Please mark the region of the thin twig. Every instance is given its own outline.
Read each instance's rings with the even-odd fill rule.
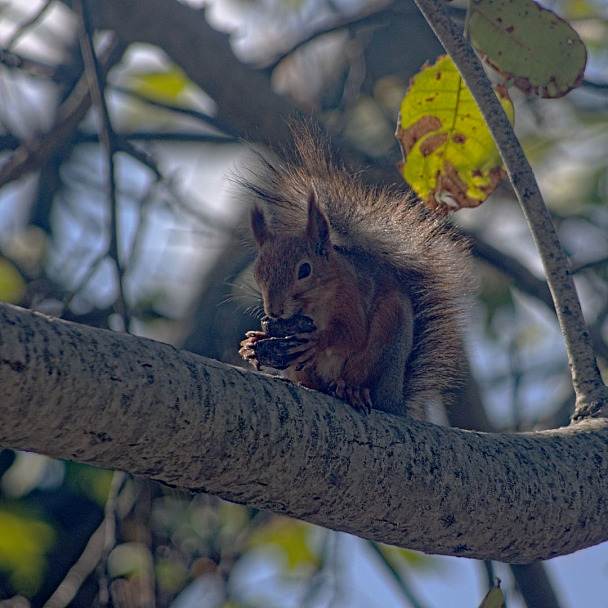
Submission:
[[[75,597],[84,581],[96,567],[104,550],[107,524],[105,518],[100,525],[91,536],[82,554],[69,570],[65,577],[58,586],[45,604],[45,608],[64,608],[69,605]]]
[[[529,269],[516,259],[498,250],[474,234],[469,232],[466,237],[470,242],[473,254],[477,257],[490,265],[512,281],[515,288],[535,298],[544,304],[550,311],[555,312],[555,305],[546,281],[537,278]],[[589,328],[594,351],[602,358],[608,362],[608,346],[598,330],[600,317],[598,316],[595,322]]]
[[[585,324],[566,256],[561,246],[554,226],[526,157],[477,57],[447,13],[441,0],[414,0],[439,40],[450,55],[471,92],[484,117],[499,151],[538,248],[556,308],[558,319],[567,349],[573,385],[577,398],[573,420],[599,415],[601,409],[608,401],[608,390],[603,384],[593,352],[591,338]]]
[[[91,98],[86,73],[79,80],[68,97],[61,105],[57,113],[57,121],[47,132],[29,141],[24,142],[11,153],[0,165],[0,187],[29,173],[40,169],[56,151],[69,141],[91,106]],[[101,58],[104,70],[108,70],[122,55],[125,49],[125,44],[114,41],[105,47]]]
[[[268,71],[272,71],[285,59],[307,44],[328,34],[348,29],[376,28],[380,27],[387,26],[394,22],[396,11],[386,10],[379,11],[375,8],[371,10],[365,9],[357,15],[332,19],[325,23],[315,28],[315,30],[293,44],[288,50],[284,51],[268,65],[264,66]],[[402,14],[403,10],[398,12]]]
[[[227,129],[227,125],[219,121],[212,116],[203,112],[190,108],[182,107],[177,105],[159,101],[152,98],[132,89],[116,85],[111,85],[111,90],[133,98],[150,106],[171,112],[181,114],[194,119],[214,128],[223,133],[227,133],[222,137],[233,141],[237,139],[237,134]]]
[[[119,496],[128,478],[126,474],[120,471],[114,471],[104,511],[105,515],[104,520],[104,541],[102,554],[100,560],[99,591],[98,606],[108,606],[110,601],[110,579],[108,569],[108,559],[111,552],[116,545],[117,511],[116,504]]]
[[[413,608],[424,608],[422,602],[417,598],[409,587],[404,581],[402,576],[391,562],[380,549],[377,543],[370,541],[365,541],[367,546],[378,558],[391,576],[404,597],[406,598]]]
[[[45,608],[63,608],[69,605],[75,597],[84,581],[99,563],[103,556],[107,554],[115,544],[115,526],[114,522],[115,514],[115,506],[118,495],[126,479],[126,475],[121,472],[115,472],[113,476],[105,507],[104,518],[99,526],[92,534],[84,550],[45,604]]]
[[[32,76],[40,78],[53,78],[57,73],[57,67],[45,63],[34,59],[25,57],[6,48],[0,48],[0,64],[12,69],[18,69]]]
[[[114,260],[117,274],[118,284],[117,312],[122,318],[124,331],[129,331],[129,321],[124,288],[124,271],[120,256],[119,219],[114,154],[119,150],[111,121],[104,93],[105,85],[105,78],[98,61],[93,44],[91,28],[86,0],[73,0],[73,9],[77,16],[79,24],[79,36],[86,74],[88,78],[92,101],[99,109],[101,121],[99,136],[102,146],[105,151],[108,170],[108,180],[111,220],[109,254]]]

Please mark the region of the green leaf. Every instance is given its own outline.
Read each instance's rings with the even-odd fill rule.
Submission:
[[[419,73],[411,79],[408,91],[401,105],[400,123],[397,132],[405,161],[400,167],[406,180],[429,209],[472,207],[478,206],[493,192],[505,175],[500,157],[489,131],[473,98],[449,56],[444,55],[432,66],[425,65]],[[514,118],[513,107],[504,85],[497,85],[496,90],[500,102],[512,123]]]
[[[17,268],[9,261],[6,258],[0,257],[0,301],[3,301],[15,304],[19,303],[25,294],[26,284]]]
[[[470,22],[470,33],[473,44],[483,57],[507,80],[513,80],[514,84],[528,94],[532,93],[541,97],[559,98],[582,84],[587,56],[585,46],[575,30],[565,21],[551,11],[542,7],[532,0],[479,0],[473,2],[474,10]]]

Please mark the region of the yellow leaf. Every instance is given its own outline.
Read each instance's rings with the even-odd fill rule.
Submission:
[[[5,258],[0,257],[0,301],[3,301],[16,304],[20,302],[24,295],[26,288],[26,284],[18,270],[14,265]]]
[[[483,599],[481,603],[478,608],[506,608],[504,597],[500,585],[501,581],[497,577],[495,586],[493,586]]]
[[[281,548],[287,560],[288,569],[292,570],[301,565],[319,565],[319,560],[310,550],[307,538],[311,527],[299,521],[283,518],[274,518],[265,526],[256,530],[249,539],[250,546],[258,547],[267,544],[272,544]]]
[[[31,595],[35,594],[42,580],[46,563],[46,554],[50,549],[55,539],[54,530],[47,524],[39,520],[3,510],[0,510],[0,569],[8,573],[15,592]]]
[[[454,209],[478,206],[493,192],[505,175],[500,157],[489,131],[473,98],[449,56],[444,55],[432,66],[425,66],[410,82],[410,86],[401,106],[400,122],[397,132],[404,158],[401,168],[404,177],[425,205],[431,209]],[[511,122],[513,122],[513,107],[504,84],[496,86],[497,95]]]
[[[175,102],[186,87],[189,81],[183,71],[175,67],[168,71],[159,72],[153,71],[138,74],[133,77],[133,85],[135,90],[142,95],[151,99],[162,102]]]

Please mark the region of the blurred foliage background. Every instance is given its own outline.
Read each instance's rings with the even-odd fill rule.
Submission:
[[[433,61],[443,51],[411,0],[211,0],[207,3],[183,0],[89,0],[84,6],[93,35],[109,117],[93,110],[79,35],[78,2],[5,0],[0,5],[0,299],[81,323],[154,337],[236,365],[240,336],[258,323],[247,311],[257,303],[248,272],[251,256],[238,237],[245,213],[228,176],[243,170],[252,154],[241,138],[261,147],[282,143],[290,136],[285,122],[291,113],[314,114],[335,137],[345,162],[367,169],[365,180],[398,183],[398,145],[393,136],[399,105],[412,75],[428,60]],[[573,606],[574,581],[550,568],[511,569],[499,564],[471,564],[464,579],[449,573],[454,561],[380,546],[201,495],[191,497],[141,479],[35,455],[0,451],[0,606],[195,606],[224,607],[477,605],[497,573],[503,580],[508,606]],[[455,219],[470,237],[477,260],[479,295],[468,338],[472,375],[467,395],[472,411],[449,413],[453,423],[466,428],[507,431],[549,428],[567,423],[573,404],[566,356],[534,246],[509,184],[504,183],[480,209],[461,211]],[[559,0],[545,4],[571,23],[587,44],[589,59],[584,85],[561,100],[540,100],[511,89],[516,108],[516,129],[534,168],[572,264],[601,368],[606,367],[608,298],[608,6],[599,0]],[[604,578],[586,583],[585,606],[601,605],[599,590],[608,584],[608,550],[602,546],[599,558]],[[450,15],[463,24],[466,4],[453,1]],[[110,153],[100,143],[100,134],[110,137]]]

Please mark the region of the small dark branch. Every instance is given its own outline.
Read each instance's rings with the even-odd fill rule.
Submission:
[[[581,272],[585,270],[591,270],[608,266],[608,257],[605,257],[576,265],[573,265],[572,270],[573,275]]]
[[[64,316],[64,312],[68,310],[75,296],[83,290],[97,271],[105,258],[105,252],[103,252],[95,259],[89,267],[84,275],[75,287],[70,292],[66,294],[63,300],[63,310],[61,315],[62,319]]]
[[[110,576],[107,568],[109,555],[116,545],[117,513],[117,503],[119,495],[123,488],[127,480],[127,474],[115,470],[105,506],[105,515],[103,524],[104,528],[103,551],[100,557],[99,570],[99,577],[100,585],[98,603],[101,607],[110,605]],[[78,0],[73,3],[75,5]]]
[[[468,233],[468,238],[475,256],[493,267],[512,281],[514,287],[540,301],[555,314],[555,305],[549,288],[546,281],[541,280],[532,273],[522,263],[498,250],[475,235]],[[608,346],[604,340],[598,326],[599,318],[589,329],[594,351],[599,356],[608,362]]]
[[[488,589],[495,585],[496,576],[495,573],[494,564],[492,560],[484,560],[480,562],[483,564],[486,577]]]
[[[39,61],[24,57],[7,49],[0,49],[0,63],[11,69],[18,69],[31,75],[36,77],[51,78],[56,76],[57,68]]]
[[[153,99],[149,97],[125,87],[114,85],[108,88],[114,91],[124,94],[143,102],[153,107],[184,115],[202,122],[218,130],[228,134],[223,136],[225,139],[229,138],[233,140],[237,138],[237,134],[231,131],[229,126],[213,117],[203,112],[188,108],[181,107],[173,104],[164,103]]]
[[[151,170],[154,174],[156,180],[160,186],[164,188],[170,200],[169,202],[181,211],[189,215],[202,225],[227,233],[231,232],[233,228],[231,224],[222,221],[205,212],[202,208],[198,209],[193,207],[183,200],[181,195],[175,189],[172,179],[164,176],[160,169],[156,160],[150,153],[143,149],[135,146],[124,136],[117,135],[117,140],[121,150]]]
[[[117,139],[113,129],[105,96],[105,76],[98,61],[93,44],[92,33],[86,0],[73,0],[73,8],[78,18],[79,26],[79,36],[85,68],[85,72],[88,78],[92,101],[99,109],[101,121],[99,133],[100,142],[105,152],[108,169],[108,183],[111,221],[109,254],[114,260],[117,273],[119,292],[117,300],[117,311],[122,318],[124,332],[129,330],[129,321],[124,290],[124,271],[120,257],[120,234],[116,179],[116,171],[114,156],[118,149]]]
[[[307,44],[322,36],[348,28],[349,29],[376,28],[388,25],[394,20],[394,11],[380,11],[374,10],[371,14],[369,10],[365,10],[357,16],[342,17],[338,19],[332,19],[330,23],[323,24],[304,38],[296,42],[291,48],[284,52],[266,68],[271,71],[279,65],[282,61]]]
[[[412,608],[423,608],[424,604],[417,598],[409,587],[403,580],[402,577],[392,563],[387,558],[376,543],[371,541],[367,541],[367,545],[377,557],[388,572],[395,583]]]
[[[11,153],[0,167],[0,187],[18,179],[31,172],[39,170],[55,152],[69,141],[91,106],[91,98],[86,74],[83,74],[71,93],[59,108],[57,121],[47,132],[32,140],[24,142]],[[112,43],[105,48],[101,61],[106,71],[119,60],[125,49],[125,45]]]
[[[64,608],[70,604],[78,592],[82,584],[95,568],[99,562],[104,549],[105,544],[107,521],[104,519],[100,525],[91,536],[82,554],[69,570],[65,577],[55,590],[51,596],[44,604],[45,608]]]
[[[534,175],[524,153],[477,57],[447,13],[441,0],[414,0],[444,47],[451,56],[480,109],[496,143],[534,238],[544,266],[548,282],[554,301],[559,323],[566,345],[574,389],[577,397],[573,420],[600,415],[608,402],[608,390],[603,383],[593,352],[591,338],[586,327],[567,259],[557,236],[555,228],[543,200]]]
[[[117,133],[116,135],[121,145],[130,141],[158,142],[181,143],[227,144],[240,143],[239,139],[234,137],[182,131],[135,131],[128,133]],[[80,131],[74,137],[73,141],[77,144],[99,143],[99,134]],[[15,148],[17,146],[13,142],[15,138],[6,139],[9,145],[7,147]],[[3,136],[0,136],[0,145],[3,140]]]
[[[526,267],[515,259],[494,247],[476,235],[467,232],[467,237],[470,243],[473,254],[493,267],[511,279],[516,287],[522,291],[531,295],[538,299],[551,310],[556,311],[549,287],[546,282],[538,278]]]
[[[539,562],[531,564],[523,565],[510,564],[510,568],[522,595],[528,607],[542,606],[544,608],[560,608],[561,605],[558,600],[551,582],[543,564]]]
[[[598,82],[590,80],[585,78],[583,81],[583,86],[592,89],[605,93],[608,92],[608,82]]]
[[[118,133],[116,134],[122,146],[124,142],[133,141],[156,142],[182,143],[228,144],[239,143],[239,139],[235,137],[180,131],[167,131],[163,132],[151,131],[133,131],[133,132],[122,134]],[[81,131],[76,134],[73,141],[77,144],[82,143],[99,143],[99,137],[97,134],[84,132]]]

